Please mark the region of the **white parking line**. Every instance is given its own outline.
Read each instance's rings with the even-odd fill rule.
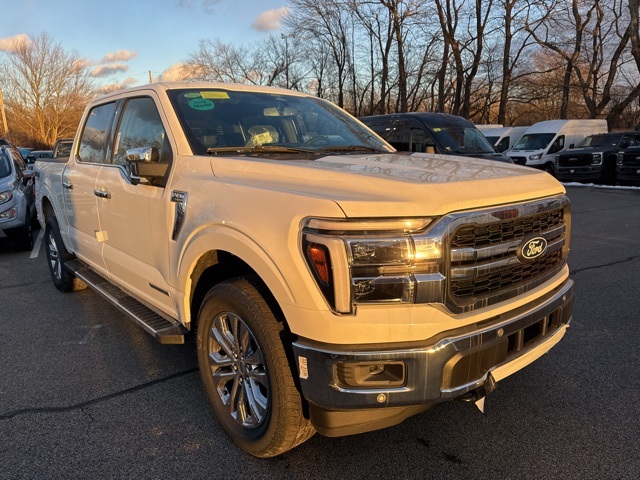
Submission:
[[[37,258],[39,253],[44,235],[44,231],[45,230],[41,229],[34,243],[34,246],[30,256],[31,259]]]

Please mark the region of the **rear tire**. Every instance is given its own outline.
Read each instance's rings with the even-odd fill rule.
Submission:
[[[63,292],[68,292],[82,290],[88,286],[79,279],[71,272],[65,268],[65,263],[75,258],[74,256],[67,251],[62,240],[57,220],[55,217],[47,220],[45,231],[45,246],[49,269],[52,280],[57,289]]]
[[[293,448],[310,438],[316,432],[304,415],[302,399],[294,380],[290,363],[281,338],[285,333],[284,326],[276,317],[259,291],[259,284],[255,278],[248,277],[223,282],[212,288],[205,297],[198,316],[197,345],[199,366],[204,387],[215,414],[221,426],[238,447],[251,455],[264,458],[276,456]]]

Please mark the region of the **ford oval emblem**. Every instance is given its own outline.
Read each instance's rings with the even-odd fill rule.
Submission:
[[[543,237],[535,237],[529,239],[524,242],[518,250],[518,256],[525,260],[532,260],[541,256],[546,252],[547,246],[547,240]]]

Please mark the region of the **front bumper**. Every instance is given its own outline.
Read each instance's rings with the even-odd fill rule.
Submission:
[[[6,218],[0,217],[0,230],[10,230],[24,226],[26,222],[26,209],[22,202],[17,201],[11,201],[4,204],[0,204],[0,214],[7,213],[12,211],[16,213]]]
[[[617,166],[617,174],[616,176],[617,180],[623,181],[640,182],[640,166]]]
[[[593,166],[556,167],[556,179],[563,181],[577,181],[600,180],[602,179],[603,172],[602,165]]]
[[[409,416],[446,401],[480,392],[486,382],[498,381],[532,362],[558,343],[563,336],[571,319],[574,299],[573,280],[567,279],[563,284],[537,300],[516,310],[480,323],[445,332],[420,344],[335,347],[301,339],[293,343],[302,392],[310,405],[311,421],[320,433],[329,436],[340,436],[378,429],[399,423]]]

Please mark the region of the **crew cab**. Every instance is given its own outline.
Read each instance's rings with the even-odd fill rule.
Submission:
[[[616,184],[616,166],[619,152],[629,147],[640,144],[640,132],[635,131],[615,132],[588,136],[573,149],[562,152],[555,156],[556,176],[560,181],[590,181],[608,184]]]
[[[271,457],[290,450],[318,432],[331,437],[365,432],[396,424],[441,402],[461,398],[482,407],[486,395],[505,377],[532,363],[562,340],[571,320],[574,294],[567,264],[570,242],[570,205],[562,185],[544,172],[507,163],[448,155],[398,152],[359,121],[327,101],[303,93],[265,87],[190,82],[149,84],[100,97],[87,106],[66,165],[41,159],[36,162],[38,218],[45,229],[47,260],[54,285],[64,293],[90,286],[162,343],[180,343],[193,334],[204,389],[220,425],[239,447],[257,457]]]

